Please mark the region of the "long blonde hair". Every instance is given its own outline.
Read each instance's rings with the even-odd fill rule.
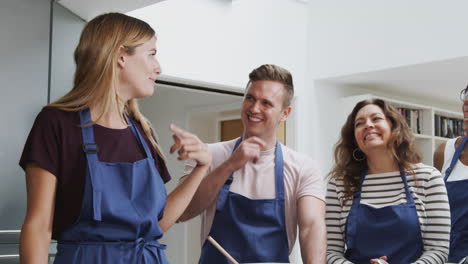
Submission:
[[[144,132],[159,155],[164,158],[163,152],[155,140],[156,135],[149,120],[144,117],[140,110],[136,99],[130,99],[125,103],[121,98],[116,87],[117,75],[117,63],[119,51],[123,46],[130,55],[134,53],[136,47],[148,41],[155,36],[155,31],[145,21],[119,13],[108,13],[97,16],[87,23],[82,32],[79,43],[74,53],[76,68],[72,90],[62,97],[47,106],[67,111],[78,111],[100,104],[102,111],[92,124],[98,122],[106,112],[110,112],[116,105],[122,119],[124,119],[124,113],[141,123]]]

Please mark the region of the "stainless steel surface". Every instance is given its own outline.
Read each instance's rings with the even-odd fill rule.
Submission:
[[[19,244],[20,234],[20,230],[0,230],[0,245],[5,244]],[[1,255],[1,250],[0,253]]]
[[[20,230],[0,230],[0,264],[15,264],[19,263],[19,246]],[[51,241],[49,252],[49,263],[52,263],[56,253],[56,241]]]
[[[3,35],[0,39],[0,77],[2,81],[0,101],[0,119],[3,125],[0,133],[0,229],[19,229],[24,217],[26,205],[25,179],[23,170],[17,165],[27,136],[37,113],[47,101],[48,77],[49,32],[50,28],[50,0],[2,0],[0,10],[0,31]]]

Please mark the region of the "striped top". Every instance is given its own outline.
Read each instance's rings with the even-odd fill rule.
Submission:
[[[414,263],[421,264],[431,264],[444,263],[447,259],[449,249],[450,231],[450,213],[446,189],[440,171],[430,166],[420,163],[415,165],[414,170],[416,177],[412,175],[407,176],[408,185],[415,202],[421,228],[424,248],[422,256]],[[342,179],[331,179],[328,184],[326,201],[327,201],[326,213],[327,235],[328,246],[327,259],[327,264],[335,264],[352,263],[344,258],[345,244],[344,236],[346,222],[352,203],[352,199],[344,199],[344,188]],[[392,172],[366,175],[362,187],[361,202],[373,207],[378,208],[390,205],[406,204],[406,198],[404,184],[400,175],[399,171]]]

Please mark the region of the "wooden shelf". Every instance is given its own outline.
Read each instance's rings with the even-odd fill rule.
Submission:
[[[417,139],[426,139],[430,140],[435,137],[432,136],[430,135],[421,134],[413,133],[414,137]]]

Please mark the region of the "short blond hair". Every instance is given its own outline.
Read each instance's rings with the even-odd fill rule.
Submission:
[[[279,82],[283,84],[285,89],[285,96],[283,106],[285,107],[290,106],[294,96],[294,92],[293,81],[291,73],[287,70],[279,66],[271,64],[264,64],[253,70],[249,75],[249,81],[246,89],[248,89],[250,84],[255,81],[266,80],[271,81],[275,81]]]

